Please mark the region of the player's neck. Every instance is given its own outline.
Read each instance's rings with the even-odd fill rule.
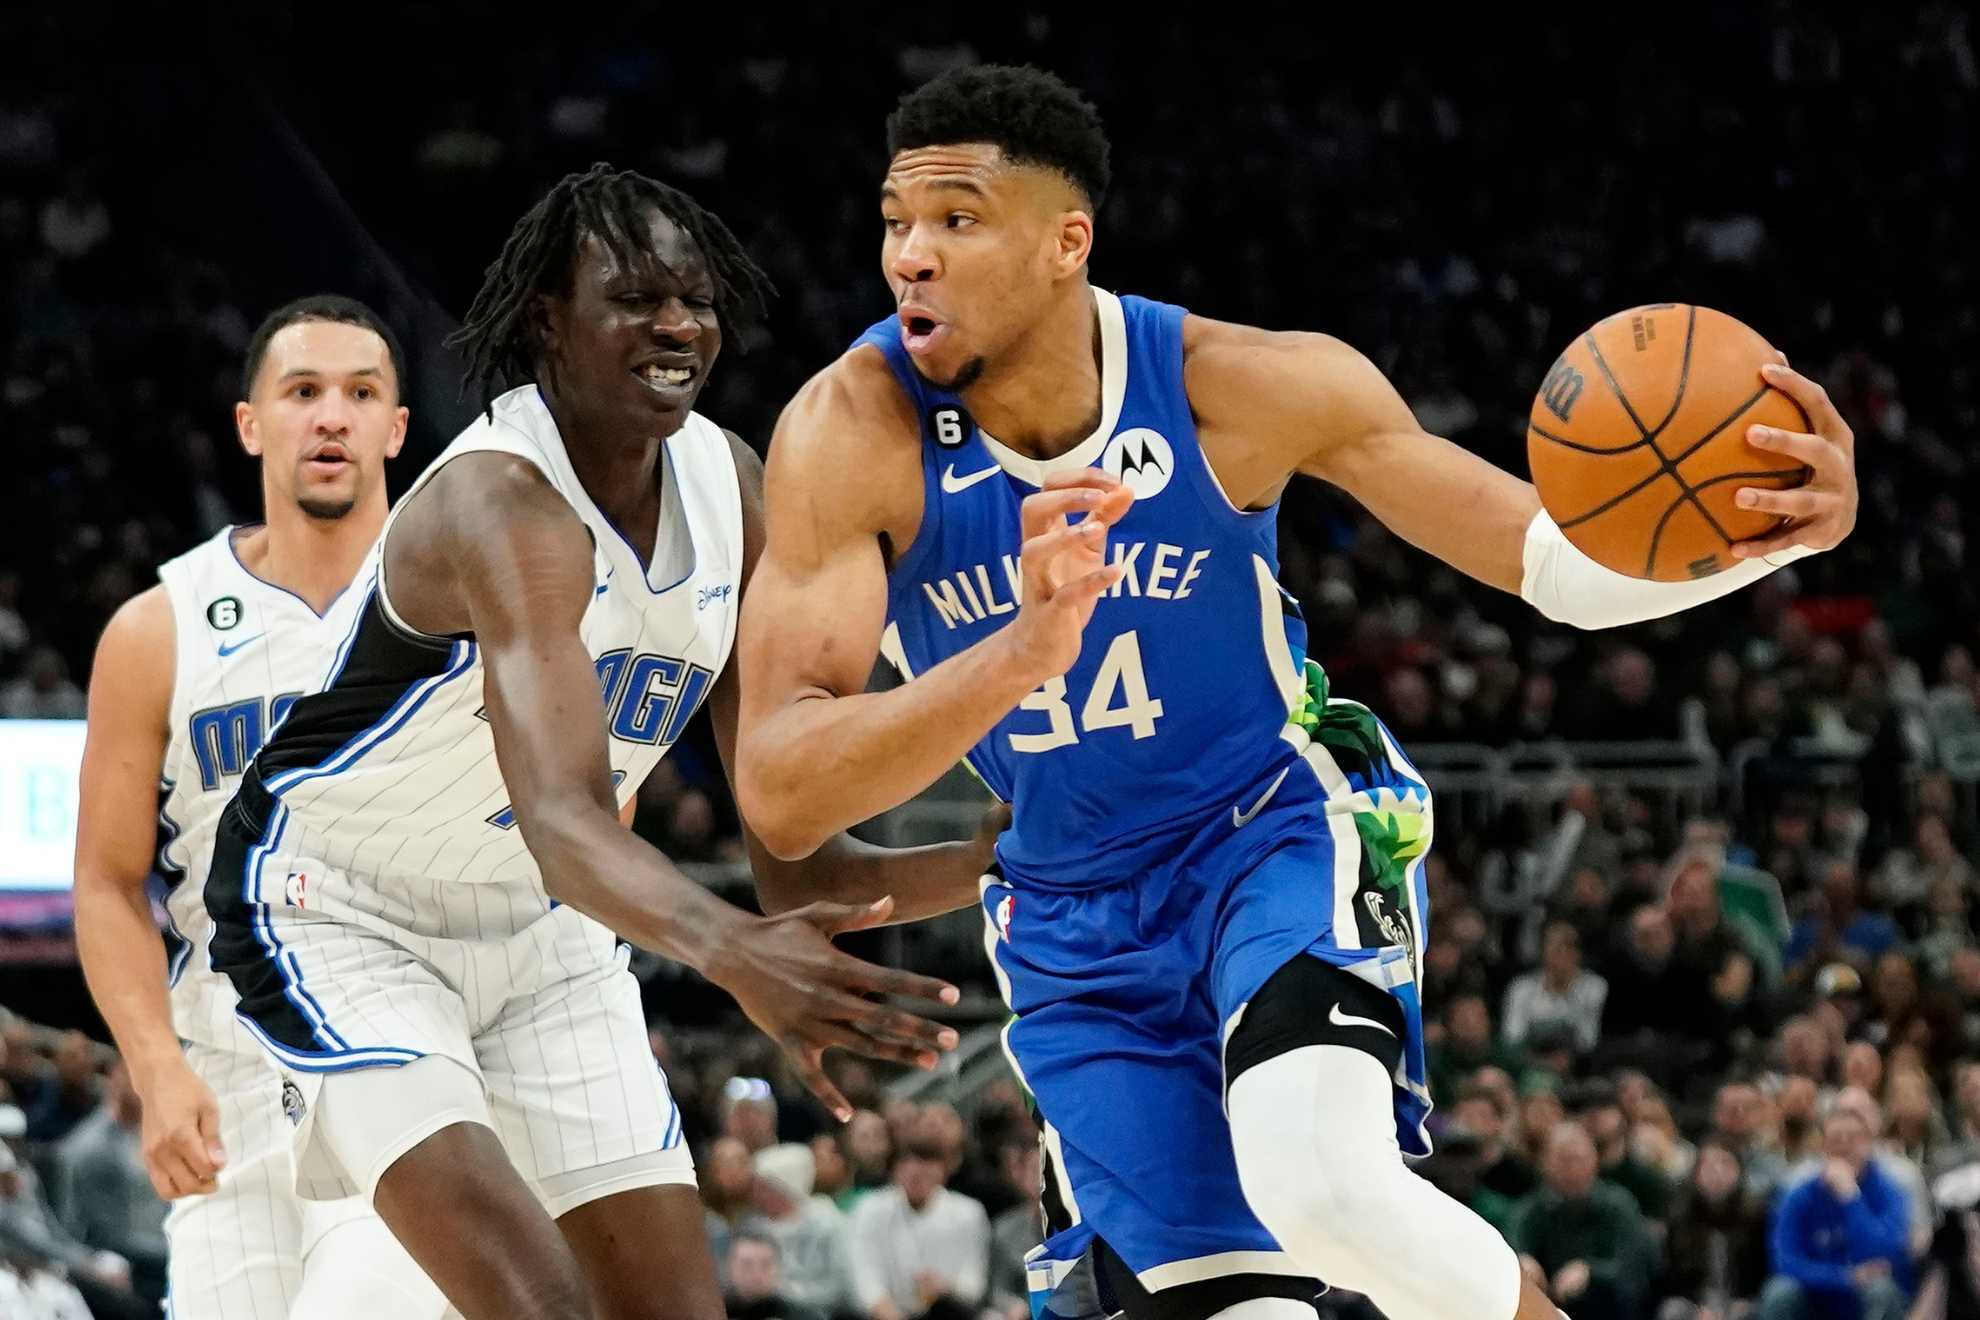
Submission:
[[[350,584],[382,529],[388,506],[383,488],[368,492],[350,512],[338,519],[319,519],[270,499],[265,526],[235,541],[236,554],[250,573],[305,600],[318,614],[325,612]]]
[[[606,441],[596,438],[602,433],[611,435],[611,427],[590,425],[586,417],[540,375],[538,388],[555,422],[572,470],[590,500],[636,548],[643,563],[650,560],[655,547],[660,496],[659,463],[664,437],[629,435],[621,428]]]
[[[963,394],[963,400],[976,424],[1006,446],[1033,459],[1048,460],[1066,452],[1085,440],[1098,423],[1101,411],[1101,343],[1098,317],[1090,285],[1082,280],[1065,289],[1049,313],[1013,347],[1010,356]]]

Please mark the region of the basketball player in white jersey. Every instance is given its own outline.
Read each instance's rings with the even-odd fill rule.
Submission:
[[[104,632],[92,675],[75,877],[76,929],[87,980],[142,1096],[144,1157],[157,1192],[175,1203],[168,1220],[170,1313],[179,1320],[309,1320],[354,1314],[439,1317],[445,1301],[361,1200],[299,1202],[282,1077],[234,1018],[234,989],[207,964],[210,924],[199,893],[218,818],[248,761],[297,696],[318,686],[355,612],[348,586],[386,518],[385,463],[403,443],[407,413],[399,403],[403,361],[389,330],[367,307],[346,298],[318,295],[283,306],[265,320],[251,341],[235,420],[243,448],[261,460],[265,524],[230,528],[159,568],[161,583],[123,605]],[[168,896],[170,955],[162,948],[145,887],[155,862],[177,881]]]
[[[734,749],[737,691],[727,666],[739,603],[761,543],[761,464],[741,442],[691,410],[729,326],[757,314],[768,284],[721,223],[682,193],[603,165],[561,181],[513,230],[461,332],[486,408],[400,501],[358,586],[364,596],[323,691],[302,698],[253,762],[221,823],[206,888],[215,962],[240,991],[240,1015],[295,1089],[299,1174],[313,1195],[360,1191],[467,1320],[722,1315],[680,1116],[654,1063],[621,936],[690,965],[730,991],[841,1117],[849,1110],[819,1067],[828,1046],[930,1067],[955,1032],[862,996],[877,991],[954,1002],[943,982],[867,965],[832,947],[833,933],[974,902],[989,840],[890,854],[838,840],[806,863],[758,869],[767,918],[732,908],[686,878],[614,819],[705,700],[726,762]],[[785,910],[800,892],[863,900]]]

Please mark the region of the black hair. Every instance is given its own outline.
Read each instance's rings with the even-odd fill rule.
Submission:
[[[246,353],[241,381],[241,399],[249,398],[266,355],[267,348],[274,335],[290,325],[309,322],[331,322],[359,326],[377,335],[385,343],[393,370],[395,389],[402,399],[406,389],[406,361],[399,340],[383,318],[362,302],[338,294],[316,294],[291,301],[269,313],[253,333]]]
[[[1076,186],[1096,213],[1110,184],[1109,144],[1096,107],[1056,75],[1033,67],[987,65],[952,69],[904,96],[886,122],[889,156],[921,146],[982,142],[998,147],[1009,161],[1054,169]]]
[[[530,379],[539,345],[528,320],[531,302],[537,295],[568,296],[578,249],[587,234],[610,247],[623,264],[633,260],[641,231],[640,211],[655,208],[692,238],[707,262],[715,284],[715,311],[725,336],[746,352],[747,344],[735,331],[760,325],[775,287],[721,220],[683,192],[634,171],[620,171],[601,161],[585,172],[566,175],[515,224],[496,259],[489,265],[461,329],[446,342],[464,349],[468,363],[462,391],[478,385],[482,409],[488,409],[504,381]]]

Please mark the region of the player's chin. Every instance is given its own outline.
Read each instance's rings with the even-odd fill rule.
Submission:
[[[326,471],[321,463],[305,463],[297,485],[297,501],[302,508],[313,516],[340,517],[355,504],[360,484],[360,475],[356,463],[346,461]],[[316,512],[319,508],[339,510],[329,515]]]
[[[659,423],[661,436],[668,435],[681,427],[696,405],[701,391],[702,379],[698,376],[683,388],[655,389],[638,382],[628,394],[627,412],[629,417],[637,417],[647,426]]]
[[[959,393],[973,385],[981,376],[986,364],[982,356],[971,356],[964,352],[948,352],[935,357],[917,357],[911,356],[910,360],[918,373],[932,385],[946,392]]]

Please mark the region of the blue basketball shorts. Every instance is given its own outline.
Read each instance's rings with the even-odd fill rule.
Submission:
[[[1224,1047],[1258,988],[1296,956],[1321,958],[1395,997],[1407,1029],[1395,1075],[1398,1136],[1406,1153],[1429,1153],[1423,1124],[1429,1113],[1418,984],[1429,910],[1422,868],[1433,830],[1428,787],[1379,722],[1356,702],[1330,701],[1324,721],[1281,756],[1165,866],[1072,892],[1005,869],[983,883],[987,946],[1013,1018],[1006,1031],[1006,1050],[1044,1120],[1048,1240],[1027,1260],[1035,1314],[1073,1314],[1050,1299],[1099,1236],[1149,1293],[1237,1275],[1302,1276],[1253,1214],[1240,1189],[1225,1106]]]

